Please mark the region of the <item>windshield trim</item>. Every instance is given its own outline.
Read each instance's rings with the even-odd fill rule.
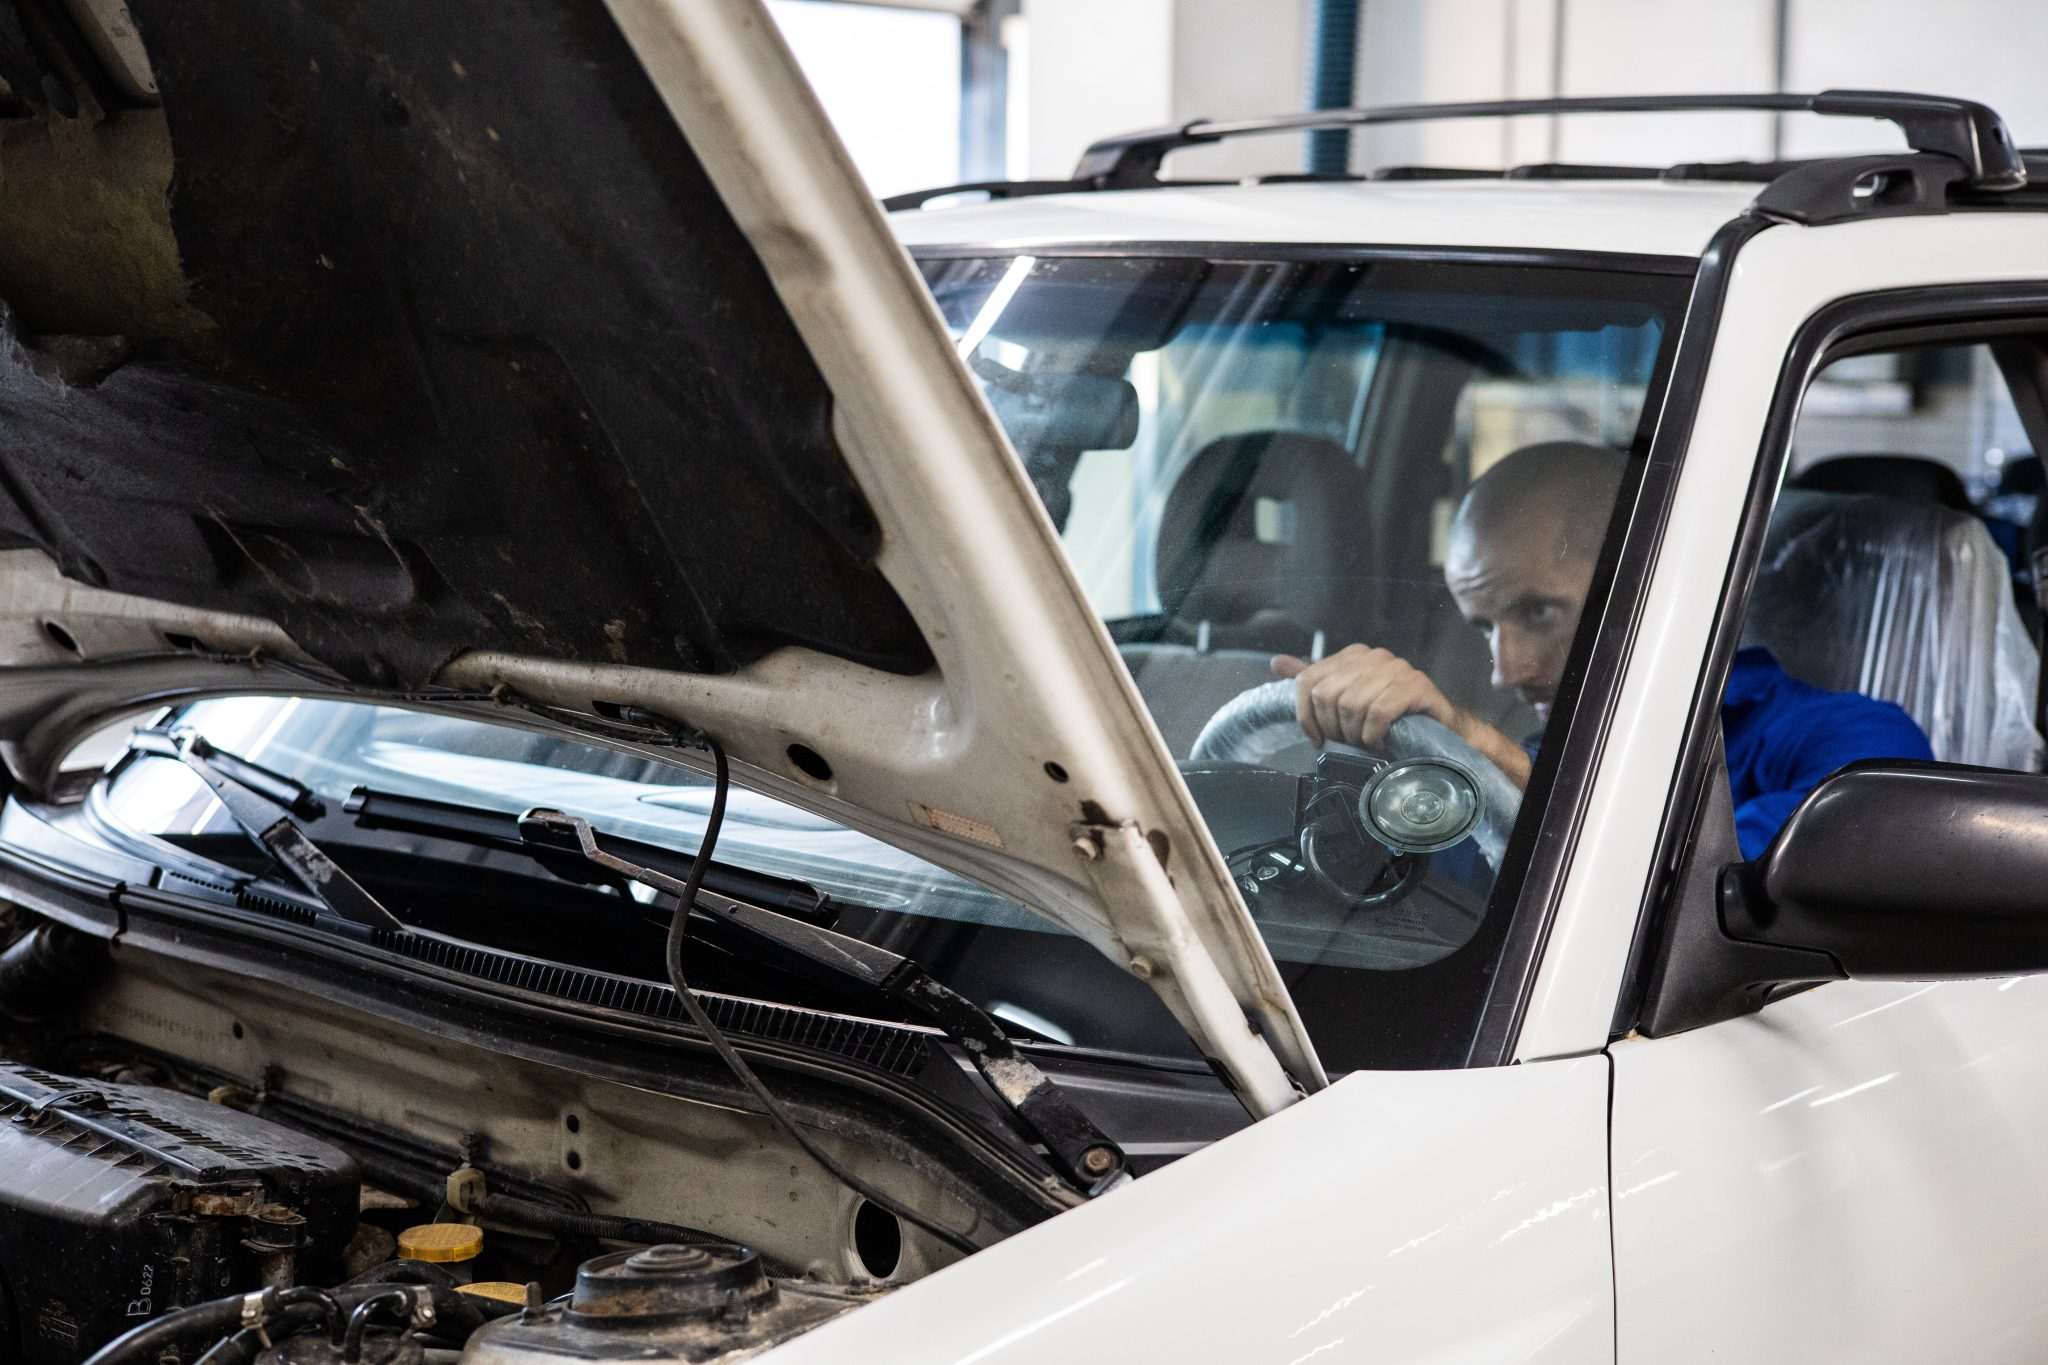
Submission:
[[[1701,270],[1701,257],[1577,249],[1438,246],[1431,245],[1233,241],[1109,241],[1061,240],[1025,240],[914,246],[906,248],[915,262],[991,258],[1023,254],[1075,258],[1160,257],[1199,258],[1224,262],[1377,261],[1520,266],[1689,277]]]

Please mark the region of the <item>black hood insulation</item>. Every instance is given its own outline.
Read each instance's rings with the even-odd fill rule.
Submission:
[[[8,302],[0,362],[0,545],[46,549],[70,578],[129,594],[272,618],[315,657],[362,685],[416,687],[456,653],[477,649],[692,672],[727,672],[791,643],[901,674],[924,671],[931,654],[902,602],[874,566],[882,536],[831,435],[832,397],[759,262],[604,7],[595,0],[130,0],[161,92],[161,108],[119,107],[54,0],[0,0],[0,69],[13,91],[0,123],[82,145],[158,120],[169,135],[168,215],[183,322],[140,309],[110,337],[103,309],[71,309],[0,242],[0,293]],[[127,269],[122,223],[85,221],[74,239],[77,271]]]

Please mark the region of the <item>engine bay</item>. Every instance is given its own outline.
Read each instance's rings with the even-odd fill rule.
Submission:
[[[0,1359],[34,1365],[373,1361],[374,1365],[576,1357],[709,1361],[755,1352],[917,1278],[957,1254],[864,1201],[779,1141],[759,1115],[465,1042],[457,1026],[430,1035],[289,986],[94,939],[25,913],[1,911],[0,1050]],[[836,1155],[916,1205],[969,1228],[989,1215],[916,1158],[884,1163],[868,1140],[837,1142]],[[1010,1231],[997,1220],[980,1226],[984,1242]]]

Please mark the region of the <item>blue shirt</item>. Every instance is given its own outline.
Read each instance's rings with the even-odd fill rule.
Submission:
[[[1928,740],[1915,721],[1899,706],[1857,693],[1830,692],[1790,677],[1764,647],[1741,648],[1734,659],[1721,709],[1740,850],[1747,860],[1760,856],[1793,810],[1823,779],[1848,763],[1869,759],[1933,759]]]

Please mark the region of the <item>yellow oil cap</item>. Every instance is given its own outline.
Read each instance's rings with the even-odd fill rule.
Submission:
[[[404,1259],[433,1263],[453,1263],[471,1260],[481,1253],[483,1242],[483,1230],[475,1225],[455,1223],[435,1223],[410,1227],[401,1232],[397,1239],[398,1255]]]
[[[489,1281],[457,1286],[459,1292],[516,1304],[524,1305],[527,1300],[526,1286],[519,1283],[503,1281]]]

